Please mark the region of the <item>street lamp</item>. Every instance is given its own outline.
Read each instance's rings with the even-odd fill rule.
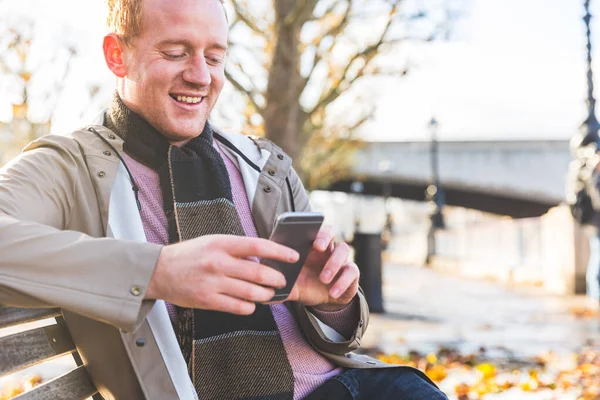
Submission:
[[[351,193],[356,194],[353,197],[354,219],[354,234],[360,231],[361,227],[361,223],[360,221],[362,216],[361,214],[360,203],[362,199],[362,194],[364,190],[364,184],[359,181],[355,181],[351,183],[350,189]]]
[[[571,149],[576,150],[577,148],[586,146],[593,143],[598,147],[598,132],[600,128],[600,124],[597,119],[595,113],[595,109],[596,101],[594,97],[594,87],[592,65],[592,56],[591,35],[590,22],[592,17],[590,13],[590,0],[585,0],[584,5],[586,14],[583,19],[586,27],[587,47],[587,95],[588,115],[585,121],[580,125],[578,134],[574,136],[571,142]]]
[[[394,220],[389,202],[389,199],[392,193],[391,186],[391,173],[393,172],[394,162],[388,159],[384,159],[378,163],[378,169],[382,177],[382,193],[384,205],[385,220],[381,234],[382,249],[386,251],[391,240],[393,235],[393,228]]]
[[[383,159],[378,164],[378,170],[380,174],[382,181],[382,195],[384,202],[384,209],[387,214],[389,211],[388,201],[392,193],[392,189],[391,176],[393,173],[393,169],[395,165],[394,161],[387,159]]]
[[[427,254],[425,264],[430,265],[433,257],[436,253],[435,244],[435,231],[438,229],[443,229],[445,225],[443,217],[443,208],[445,201],[445,194],[440,182],[439,169],[439,150],[437,138],[438,123],[436,119],[432,117],[429,126],[431,134],[430,158],[432,174],[432,183],[426,189],[425,197],[430,207],[430,224],[427,237]]]

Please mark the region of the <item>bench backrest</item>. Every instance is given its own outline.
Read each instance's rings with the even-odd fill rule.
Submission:
[[[67,354],[72,354],[78,367],[61,376],[43,383],[36,387],[15,397],[14,400],[53,399],[86,399],[93,396],[94,400],[101,399],[89,377],[77,352],[59,309],[32,309],[0,307],[0,329],[56,317],[56,324],[26,330],[6,336],[0,337],[0,377],[20,371],[37,364],[45,362]]]

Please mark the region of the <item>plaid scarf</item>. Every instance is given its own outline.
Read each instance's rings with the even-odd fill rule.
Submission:
[[[221,312],[177,307],[178,321],[174,327],[191,378],[200,399],[267,399],[280,400],[293,398],[293,374],[276,324],[269,306],[257,304],[255,313],[246,317]],[[156,170],[160,178],[164,209],[168,220],[169,242],[175,243],[210,234],[244,235],[244,231],[232,199],[232,192],[228,172],[223,160],[213,144],[213,133],[208,121],[202,133],[180,148],[169,144],[166,138],[141,117],[128,109],[117,94],[105,120],[105,126],[113,131],[124,140],[124,151],[138,161]]]

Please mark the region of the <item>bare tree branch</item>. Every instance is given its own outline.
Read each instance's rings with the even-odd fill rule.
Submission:
[[[251,15],[248,11],[247,8],[242,5],[239,0],[231,0],[233,5],[236,18],[240,20],[251,29],[255,33],[266,38],[270,38],[271,34],[267,31],[259,27],[258,23]]]
[[[249,93],[252,93],[253,95],[257,95],[262,92],[258,89],[258,86],[254,81],[250,73],[247,72],[245,66],[244,68],[244,64],[239,61],[234,59],[232,61],[234,66],[238,68],[238,69],[242,74],[246,80],[250,83],[251,87],[247,89]]]
[[[341,20],[336,24],[329,29],[319,37],[316,40],[317,43],[329,36],[338,36],[348,24],[350,17],[351,12],[353,9],[353,5],[355,0],[347,0],[347,7]]]
[[[258,112],[262,114],[264,108],[259,105],[254,97],[259,93],[257,93],[245,88],[245,86],[240,83],[226,68],[225,75],[228,81],[232,83],[235,88],[240,92],[245,95],[246,98],[250,101],[252,105]]]
[[[325,54],[327,54],[331,52],[337,43],[338,38],[348,24],[351,11],[354,0],[348,0],[347,7],[340,21],[329,29],[323,34],[317,37],[313,42],[315,45],[315,53],[314,55],[311,69],[304,79],[301,92],[303,92],[314,72],[316,68],[323,58]],[[319,49],[318,43],[322,42],[327,36],[333,36],[333,40],[330,46],[326,49]],[[333,7],[340,3],[334,3]]]
[[[390,12],[388,21],[377,42],[367,47],[362,51],[355,54],[349,61],[338,79],[334,83],[326,93],[325,92],[315,106],[307,113],[310,117],[315,111],[326,107],[334,101],[349,87],[360,78],[364,76],[366,70],[372,61],[377,55],[382,45],[394,44],[401,40],[386,40],[386,37],[394,21],[394,17],[401,1],[397,1],[393,6]],[[364,59],[364,64],[353,77],[349,77],[351,69],[355,62],[360,59]]]
[[[334,118],[330,113],[334,108],[330,106],[361,79],[372,77],[389,76],[406,76],[409,65],[386,65],[378,56],[389,52],[388,46],[409,41],[412,34],[420,42],[436,27],[428,25],[425,33],[420,25],[411,30],[411,22],[428,16],[426,12],[400,10],[401,0],[296,0],[271,0],[274,20],[262,21],[250,7],[250,0],[231,0],[236,10],[236,21],[249,27],[238,31],[242,36],[250,34],[261,42],[239,39],[242,44],[232,41],[239,64],[232,63],[226,71],[227,78],[244,97],[246,105],[244,116],[258,129],[262,127],[264,135],[279,145],[294,159],[294,163],[310,188],[343,174],[359,141],[351,139],[373,116],[374,106],[358,115],[340,115]],[[364,26],[377,26],[377,32],[349,50],[341,45],[351,41],[356,36],[349,29],[355,22]],[[259,74],[247,62],[247,57],[252,57],[265,69]],[[336,58],[340,53],[347,55],[344,63],[340,63]],[[310,104],[303,104],[304,96],[316,100]],[[396,26],[402,26],[408,34],[396,32]],[[324,75],[324,82],[317,82],[317,76]],[[262,79],[265,75],[268,81],[265,88]],[[255,51],[250,50],[242,43],[248,43]],[[315,88],[316,94],[309,92]],[[427,40],[437,38],[433,35]]]
[[[53,119],[56,110],[63,92],[66,86],[66,82],[70,72],[73,60],[77,53],[77,50],[73,47],[68,48],[69,56],[63,73],[61,79],[56,80],[54,87],[54,93],[56,94],[54,104],[50,107],[49,119]]]
[[[373,108],[371,108],[368,112],[363,115],[362,117],[349,127],[345,127],[348,131],[351,136],[354,133],[359,129],[367,122],[371,120],[374,116],[375,112]]]
[[[319,0],[301,0],[295,2],[293,7],[291,11],[287,14],[283,20],[283,23],[288,26],[297,23],[302,24],[309,20],[311,15]]]
[[[405,77],[408,73],[410,68],[406,65],[404,68],[386,69],[375,68],[368,70],[363,73],[363,78],[368,76],[373,77],[386,77],[384,76],[395,78]]]
[[[344,129],[339,127],[336,129],[328,129],[325,136],[323,131],[315,132],[307,146],[312,150],[303,155],[302,161],[305,180],[307,187],[311,188],[326,187],[331,183],[343,178],[347,173],[352,154],[358,148],[362,146],[362,142],[358,140],[350,138],[351,139],[339,140],[345,136]],[[320,167],[314,168],[315,164]]]
[[[319,16],[315,16],[313,12],[313,17],[308,20],[307,22],[311,21],[318,21],[330,14],[331,14],[338,5],[344,3],[344,4],[348,1],[344,0],[335,0],[323,13],[323,15]]]
[[[228,53],[232,53],[232,51],[235,47],[235,49],[240,48],[245,50],[251,53],[256,51],[256,48],[252,46],[247,43],[236,41],[229,40],[228,47],[229,45]]]

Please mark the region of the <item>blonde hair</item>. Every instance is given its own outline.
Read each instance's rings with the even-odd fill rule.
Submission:
[[[107,25],[110,30],[119,36],[126,46],[130,46],[133,39],[140,33],[142,26],[142,10],[143,0],[107,0],[108,8]],[[224,0],[218,0],[221,4],[225,10]]]
[[[129,46],[133,38],[134,38],[140,33],[142,22],[142,0],[108,0],[108,8],[107,25],[110,30],[119,36],[125,45]]]

